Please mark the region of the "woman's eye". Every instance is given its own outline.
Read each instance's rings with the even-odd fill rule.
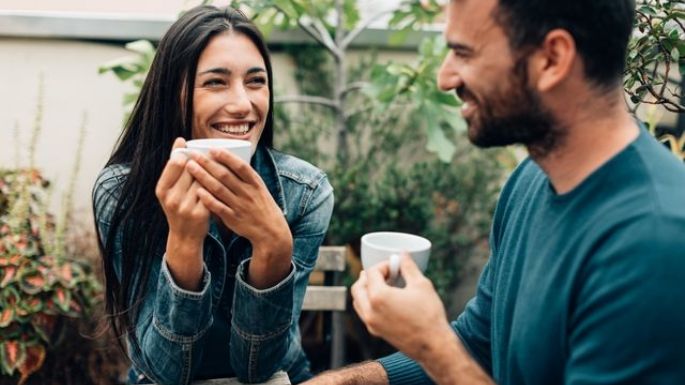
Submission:
[[[217,78],[213,79],[210,79],[205,81],[203,84],[204,87],[218,87],[226,85],[224,84],[226,83],[222,80]]]
[[[264,77],[256,77],[252,78],[247,82],[251,84],[262,85],[266,84],[266,78]]]

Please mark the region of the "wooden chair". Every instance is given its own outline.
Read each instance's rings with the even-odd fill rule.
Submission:
[[[343,366],[345,354],[344,323],[343,319],[347,301],[347,287],[342,284],[342,274],[345,270],[346,264],[346,248],[335,246],[322,246],[319,251],[319,255],[314,270],[323,272],[324,276],[323,286],[311,285],[307,287],[303,304],[303,311],[324,311],[324,336],[326,343],[330,344],[330,369],[337,368]]]

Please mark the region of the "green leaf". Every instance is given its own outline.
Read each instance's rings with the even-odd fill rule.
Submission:
[[[461,105],[461,103],[454,93],[447,93],[435,90],[431,95],[431,100],[437,103],[448,106],[457,107]]]
[[[447,110],[443,109],[443,119],[452,129],[455,134],[460,134],[468,129],[468,124],[461,116],[457,111],[452,111],[453,109]]]
[[[648,15],[656,16],[657,14],[656,10],[652,7],[647,5],[643,5],[638,9],[639,11]]]
[[[147,40],[139,40],[130,42],[125,45],[125,49],[144,55],[150,55],[154,56],[155,48],[151,42]]]
[[[448,140],[443,131],[439,125],[429,125],[427,128],[427,150],[436,153],[436,154],[440,160],[447,163],[451,161],[456,151],[456,148],[453,143]]]
[[[406,28],[400,30],[394,31],[391,33],[388,39],[388,44],[392,46],[396,46],[402,44],[405,40],[406,42],[407,37],[411,30],[410,28]]]
[[[425,113],[427,141],[426,149],[431,152],[435,153],[442,162],[450,162],[452,159],[456,150],[455,146],[446,136],[441,126],[439,118],[440,113],[439,108],[427,103],[425,103],[420,111],[424,111]]]
[[[300,15],[298,14],[297,10],[293,5],[292,1],[286,0],[274,0],[273,2],[275,6],[279,7],[281,10],[286,15],[290,18],[294,19],[298,19]]]
[[[359,10],[357,4],[357,0],[344,0],[343,5],[344,18],[345,24],[345,28],[350,31],[356,27],[360,20],[360,15]]]

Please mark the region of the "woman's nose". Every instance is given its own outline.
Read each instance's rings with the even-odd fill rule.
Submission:
[[[236,115],[241,117],[246,116],[251,112],[252,106],[249,96],[244,87],[239,86],[237,87],[232,87],[229,92],[229,93],[225,107],[226,111],[232,115]]]

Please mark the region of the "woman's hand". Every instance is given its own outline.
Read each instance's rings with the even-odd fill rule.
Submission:
[[[198,195],[202,203],[213,213],[219,217],[227,228],[251,241],[253,253],[249,268],[248,277],[249,283],[259,289],[270,287],[277,283],[287,276],[290,270],[293,242],[289,227],[281,209],[273,199],[262,179],[248,164],[226,150],[212,150],[208,157],[193,152],[187,168],[201,186],[198,190]]]
[[[189,160],[184,154],[176,154],[171,157],[164,169],[157,184],[155,192],[165,214],[169,227],[169,233],[167,241],[166,256],[167,264],[174,279],[178,285],[185,289],[198,290],[202,276],[202,246],[208,230],[210,212],[201,201],[198,196],[200,185],[187,170]],[[181,148],[186,146],[184,138],[177,138],[172,148]]]

